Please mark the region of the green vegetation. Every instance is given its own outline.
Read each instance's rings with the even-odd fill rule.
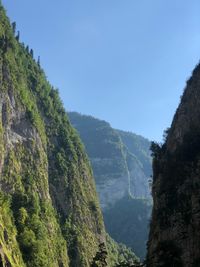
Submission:
[[[16,240],[17,232],[16,228],[14,225],[14,220],[13,215],[10,208],[10,197],[0,192],[0,235],[1,253],[2,251],[0,258],[0,266],[9,266],[9,264],[12,266],[20,267],[24,267],[25,266],[23,262],[21,253],[18,244]]]
[[[135,264],[139,263],[139,259],[138,258],[129,247],[128,249],[124,244],[118,243],[112,239],[108,234],[106,238],[107,241],[108,253],[110,261],[111,266],[118,266],[123,263],[130,264]]]
[[[59,96],[58,90],[52,87],[47,80],[40,65],[40,61],[35,62],[33,50],[19,42],[20,33],[16,29],[16,23],[10,23],[1,4],[0,7],[0,106],[2,107],[0,119],[0,227],[0,244],[1,248],[0,259],[0,266],[25,267],[90,267],[95,258],[98,254],[100,245],[105,238],[104,225],[95,189],[91,168],[83,146],[75,130],[71,127]],[[110,256],[108,256],[108,266],[114,266],[116,262],[110,263]]]
[[[95,176],[96,183],[102,183],[104,178],[109,175],[109,178],[118,179],[122,176],[126,174],[126,165],[124,161],[123,150],[123,145],[118,134],[110,126],[107,122],[96,119],[91,116],[85,116],[77,113],[73,112],[71,113],[67,113],[73,126],[77,129],[84,144],[86,148],[87,153],[90,158]],[[93,159],[99,159],[103,160],[106,159],[102,169],[101,162],[93,163]]]
[[[10,211],[7,215],[9,220],[9,214],[13,214],[16,230],[16,236],[23,259],[26,266],[55,266],[62,262],[64,266],[68,266],[66,243],[62,236],[55,211],[53,208],[49,197],[46,149],[46,136],[44,123],[38,109],[37,102],[32,90],[32,77],[34,74],[41,75],[35,63],[27,53],[23,45],[18,43],[13,34],[16,28],[16,23],[11,30],[9,22],[4,13],[2,6],[0,8],[0,56],[2,64],[1,73],[1,93],[3,106],[2,133],[5,140],[2,147],[2,161],[1,190],[6,192],[10,199]],[[13,139],[7,135],[7,139],[5,139],[8,129],[13,133]],[[7,230],[7,224],[3,225]],[[20,116],[17,121],[16,115]],[[7,144],[11,142],[11,147]]]

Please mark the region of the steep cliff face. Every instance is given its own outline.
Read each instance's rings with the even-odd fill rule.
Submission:
[[[31,68],[35,68],[35,74],[40,75],[38,69],[30,57],[16,41],[2,7],[0,5],[0,115],[0,178],[1,200],[2,201],[1,232],[5,233],[1,239],[1,260],[3,266],[60,266],[58,265],[68,266],[67,248],[66,243],[61,233],[57,218],[50,199],[48,177],[47,139],[45,132],[45,125],[38,109],[36,98],[32,91],[33,87],[31,73]],[[31,65],[24,65],[26,56],[30,59],[26,61]],[[15,248],[16,253],[13,253],[13,245]],[[15,240],[14,244],[11,240]]]
[[[188,82],[170,129],[165,144],[161,147],[154,145],[154,162],[153,167],[154,171],[153,192],[154,204],[152,221],[148,247],[148,267],[164,266],[189,267],[196,267],[200,266],[200,239],[199,235],[200,227],[200,203],[199,199],[200,193],[200,64],[195,69],[190,80]]]
[[[151,190],[149,184],[150,177],[152,173],[152,159],[150,151],[150,144],[149,140],[143,137],[130,132],[120,131],[122,130],[116,130],[120,137],[124,145],[127,149],[126,154],[126,160],[128,168],[130,180],[130,191],[132,195],[137,198],[151,198]]]
[[[11,28],[9,21],[2,6],[0,4],[0,266],[59,267],[88,267],[94,264],[105,266],[104,258],[106,247],[106,238],[103,221],[95,189],[91,168],[82,144],[76,132],[71,126],[60,100],[58,93],[47,81],[44,73],[39,64],[35,62],[32,51],[19,42],[19,36],[15,36],[15,25]],[[122,249],[120,253],[115,243],[116,254],[112,254],[112,260],[108,258],[106,266],[113,266],[118,262],[120,257],[124,259]],[[110,258],[111,258],[112,241],[109,238],[108,250]],[[136,258],[133,254],[129,253],[129,257]],[[102,260],[98,255],[102,251]]]

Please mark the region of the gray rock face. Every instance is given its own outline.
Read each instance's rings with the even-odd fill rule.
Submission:
[[[187,82],[187,86],[175,116],[165,144],[160,148],[155,151],[154,164],[154,173],[153,190],[154,206],[148,248],[147,267],[163,266],[190,267],[196,267],[200,266],[200,238],[199,234],[200,228],[200,203],[199,199],[200,193],[200,66],[197,66],[193,73],[192,78]]]
[[[129,155],[128,168],[129,172],[130,190],[131,195],[136,198],[151,198],[150,189],[150,187],[148,181],[151,178],[147,176],[146,176],[144,172],[140,162],[132,155],[131,154],[131,158]]]
[[[109,207],[128,194],[129,190],[129,177],[127,169],[124,169],[124,172],[114,175],[109,174],[109,175],[105,173],[99,174],[96,180],[97,190],[98,194],[100,197],[100,202],[102,209],[106,209],[106,207]],[[108,168],[111,166],[115,166],[115,160],[108,158],[109,159],[94,158],[90,160],[93,167],[93,169],[99,169],[103,170],[104,168]]]
[[[124,197],[130,195],[137,198],[151,198],[150,188],[148,183],[151,173],[151,158],[149,150],[150,142],[144,138],[131,133],[116,130],[112,128],[108,123],[89,116],[82,115],[74,112],[68,113],[68,114],[72,124],[78,131],[85,146],[91,162],[95,178],[96,185],[100,200],[101,207],[104,209],[108,208]]]
[[[144,172],[143,166],[141,163],[136,157],[136,156],[131,153],[126,149],[126,159],[128,175],[129,187],[129,192],[132,197],[137,198],[151,199],[151,190],[149,184],[150,174],[148,177]]]
[[[15,96],[15,90],[12,85],[8,72],[9,71],[4,70],[3,78],[6,79],[9,84],[9,89],[8,93],[0,93],[0,109],[1,121],[0,119],[2,130],[2,138],[0,146],[1,153],[0,160],[0,174],[4,173],[5,171],[8,159],[14,150],[16,152],[20,146],[27,150],[28,153],[32,153],[37,150],[41,150],[44,155],[45,153],[45,149],[38,132],[35,127],[31,124],[29,119],[27,117],[27,113],[23,107],[16,103],[14,96]],[[13,184],[13,180],[9,182],[2,179],[1,178],[0,189],[9,193],[13,193],[16,189]],[[50,200],[50,196],[48,191],[44,189],[48,183],[48,180],[44,178],[42,189],[40,185],[37,189],[35,188],[42,199]],[[48,170],[47,157],[43,157],[40,161],[46,171]],[[33,142],[35,145],[34,147]]]

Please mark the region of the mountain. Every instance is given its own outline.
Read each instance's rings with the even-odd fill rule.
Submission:
[[[124,243],[129,247],[143,260],[146,255],[146,244],[148,239],[149,229],[149,223],[151,215],[152,204],[149,200],[141,199],[136,199],[127,196],[120,200],[115,203],[110,209],[106,209],[103,213],[106,229],[107,231],[114,240],[120,243]]]
[[[33,50],[19,42],[19,34],[15,34],[16,24],[12,22],[12,28],[1,4],[0,5],[0,148],[0,266],[19,267],[68,267],[115,266],[120,261],[133,261],[137,260],[135,256],[130,250],[115,243],[105,232],[103,220],[96,192],[91,168],[83,146],[76,132],[71,125],[59,97],[58,91],[53,88],[47,80],[39,62],[36,62],[33,56]]]
[[[154,155],[153,172],[154,170],[153,181],[153,190],[154,206],[148,248],[147,267],[164,266],[189,267],[200,267],[200,238],[199,234],[200,226],[200,202],[199,198],[200,194],[200,104],[200,64],[194,70],[192,76],[188,81],[179,106],[174,117],[171,127],[167,132],[166,142],[161,146],[157,144],[152,144],[152,150]]]
[[[149,183],[149,179],[152,171],[151,168],[150,142],[146,139],[135,134],[114,129],[106,122],[95,118],[91,116],[82,115],[75,112],[69,112],[68,115],[72,124],[77,130],[84,144],[90,160],[93,170],[98,194],[103,212],[106,228],[109,234],[117,241],[125,244],[132,248],[139,257],[144,258],[146,253],[146,243],[148,236],[148,227],[151,211],[151,199]],[[142,200],[146,199],[149,201]]]
[[[129,173],[130,177],[130,191],[131,195],[137,198],[151,198],[151,190],[149,184],[151,180],[152,168],[152,159],[150,151],[150,141],[142,136],[134,134],[134,133],[117,130],[117,131],[125,147],[128,149],[126,159]]]
[[[105,209],[124,197],[130,194],[134,197],[141,198],[150,198],[149,178],[150,178],[152,172],[151,168],[150,143],[148,140],[140,136],[130,133],[113,129],[106,121],[100,120],[90,116],[82,115],[76,112],[69,112],[68,115],[72,124],[77,130],[85,146],[92,165],[96,184],[100,199],[101,207]]]

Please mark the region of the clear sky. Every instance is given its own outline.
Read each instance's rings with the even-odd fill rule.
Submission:
[[[200,61],[200,0],[56,0],[2,0],[11,20],[16,22],[21,34],[21,39],[34,50],[36,57],[40,54],[41,64],[45,71],[49,80],[55,87],[59,88],[62,100],[67,110],[80,112],[84,114],[89,114],[108,121],[115,128],[132,131],[154,140],[162,140],[163,130],[170,126],[173,115],[177,107],[186,82],[189,77],[194,66]]]

